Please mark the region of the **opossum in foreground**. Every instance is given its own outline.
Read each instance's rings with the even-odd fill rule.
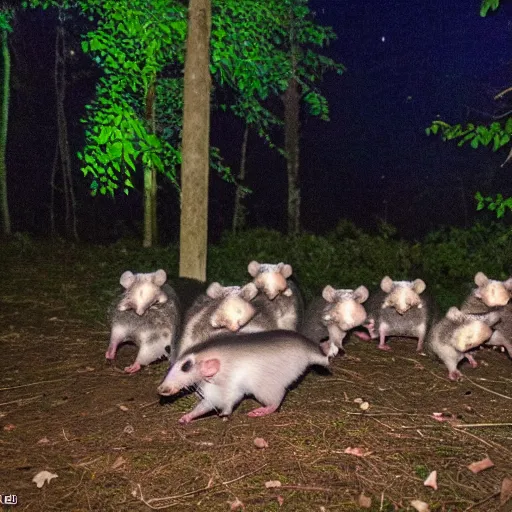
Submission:
[[[298,287],[293,280],[290,279],[293,271],[292,266],[281,262],[277,264],[268,264],[251,261],[248,266],[248,272],[254,278],[253,282],[261,293],[254,300],[255,307],[262,307],[266,310],[270,310],[275,319],[277,329],[294,330],[298,330],[302,322],[304,311],[304,305],[302,296]]]
[[[479,346],[490,338],[492,334],[491,326],[500,321],[499,313],[495,312],[484,314],[472,314],[464,313],[455,307],[451,307],[444,318],[434,325],[427,336],[426,348],[429,353],[438,357],[446,366],[449,372],[448,376],[450,380],[458,380],[462,375],[457,367],[461,360],[466,358],[472,367],[476,367],[477,363],[468,351]]]
[[[466,299],[460,308],[462,312],[474,314],[483,314],[494,311],[500,315],[500,322],[493,328],[493,332],[491,338],[484,344],[495,346],[503,346],[506,350],[510,358],[512,358],[512,307],[510,300],[512,293],[512,277],[505,281],[494,280],[490,279],[482,272],[478,272],[475,276],[474,281],[477,286]]]
[[[218,336],[203,343],[192,347],[181,355],[158,388],[158,393],[165,396],[174,395],[182,389],[197,386],[197,391],[201,399],[194,409],[180,418],[179,422],[185,424],[200,416],[214,410],[221,416],[229,416],[235,406],[247,395],[252,395],[263,405],[247,414],[251,417],[265,416],[277,410],[286,394],[287,388],[301,376],[310,365],[328,366],[329,360],[327,355],[329,348],[328,342],[323,342],[320,346],[295,331],[278,330],[234,336]]]
[[[322,291],[322,298],[315,298],[307,308],[301,333],[318,343],[328,338],[330,343],[330,356],[335,356],[341,348],[348,331],[363,324],[367,317],[365,309],[362,304],[367,300],[369,293],[365,286],[360,286],[356,289],[335,289],[328,284]]]
[[[180,304],[174,291],[166,282],[167,277],[165,271],[160,269],[153,273],[141,274],[134,274],[128,271],[121,274],[120,283],[125,289],[123,296],[111,308],[109,312],[111,327],[110,343],[105,355],[107,359],[111,360],[115,359],[117,349],[120,344],[126,342],[133,342],[139,349],[134,363],[124,369],[128,373],[135,373],[143,366],[166,356],[167,352],[174,343],[180,326]]]
[[[386,343],[386,337],[393,336],[413,337],[418,338],[417,351],[422,352],[425,336],[434,316],[435,305],[431,297],[425,293],[426,285],[420,278],[413,281],[394,281],[386,275],[380,283],[381,290],[371,295],[365,306],[368,316],[365,326],[368,330],[371,338],[379,338],[378,348],[382,350],[392,350]],[[356,333],[360,337],[364,339],[364,335]]]

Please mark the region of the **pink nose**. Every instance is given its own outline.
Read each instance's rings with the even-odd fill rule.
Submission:
[[[157,390],[160,395],[165,396],[170,396],[178,393],[180,389],[173,387],[166,386],[160,385]]]

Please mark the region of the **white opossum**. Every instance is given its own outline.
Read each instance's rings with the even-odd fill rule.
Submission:
[[[194,409],[180,418],[180,423],[186,423],[213,410],[222,416],[230,415],[237,404],[247,395],[252,395],[264,406],[247,413],[251,417],[257,417],[269,414],[278,409],[287,391],[287,387],[299,378],[310,365],[328,366],[328,356],[329,342],[324,342],[320,346],[297,332],[282,330],[246,334],[217,336],[182,353],[158,388],[158,393],[165,396],[177,394],[181,389],[196,386],[201,399]]]

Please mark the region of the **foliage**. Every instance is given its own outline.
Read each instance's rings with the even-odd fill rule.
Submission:
[[[440,135],[443,141],[449,141],[456,140],[459,147],[469,142],[472,148],[476,149],[482,146],[489,147],[495,152],[506,146],[510,145],[512,130],[512,117],[508,117],[504,122],[493,122],[489,125],[469,123],[465,125],[459,124],[451,125],[441,120],[433,121],[430,127],[426,128],[427,135]],[[494,212],[498,218],[502,218],[506,210],[512,210],[512,198],[505,198],[499,193],[496,197],[488,196],[483,196],[481,192],[477,192],[474,197],[477,201],[477,211],[486,208]],[[495,11],[499,6],[501,0],[482,0],[480,11],[480,15],[484,17],[488,14],[490,10]],[[495,99],[501,98],[512,89],[509,88],[496,95]],[[512,147],[507,157],[503,165],[509,161],[512,157]]]

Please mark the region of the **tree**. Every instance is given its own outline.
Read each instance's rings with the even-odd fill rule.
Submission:
[[[459,147],[469,142],[472,148],[476,149],[482,146],[489,147],[495,152],[510,145],[512,134],[512,118],[509,110],[502,120],[486,124],[467,123],[464,127],[461,123],[453,125],[441,120],[434,121],[426,130],[427,135],[440,135],[444,141],[457,140]],[[506,198],[501,194],[494,196],[485,196],[480,192],[476,192],[475,197],[477,201],[477,210],[488,209],[495,212],[498,218],[502,217],[507,210],[512,210],[512,197]],[[499,6],[500,0],[482,0],[480,14],[484,18],[490,10],[495,11]],[[495,96],[495,100],[504,98],[507,94],[512,93],[512,87],[507,87]],[[502,167],[512,160],[512,147],[503,163]]]
[[[211,0],[189,0],[188,27],[186,49],[184,86],[183,140],[181,178],[182,188],[182,203],[180,233],[180,276],[206,281],[206,274],[208,207],[209,145],[210,113],[210,93],[211,81],[209,67],[209,46],[211,27]]]
[[[9,110],[10,88],[10,53],[8,43],[8,35],[11,30],[10,19],[11,21],[13,10],[4,8],[0,10],[0,27],[2,42],[2,55],[3,61],[2,65],[3,71],[3,82],[1,111],[0,134],[0,207],[2,219],[2,224],[3,234],[8,237],[11,233],[11,227],[7,191],[7,178],[6,157],[8,126]]]

